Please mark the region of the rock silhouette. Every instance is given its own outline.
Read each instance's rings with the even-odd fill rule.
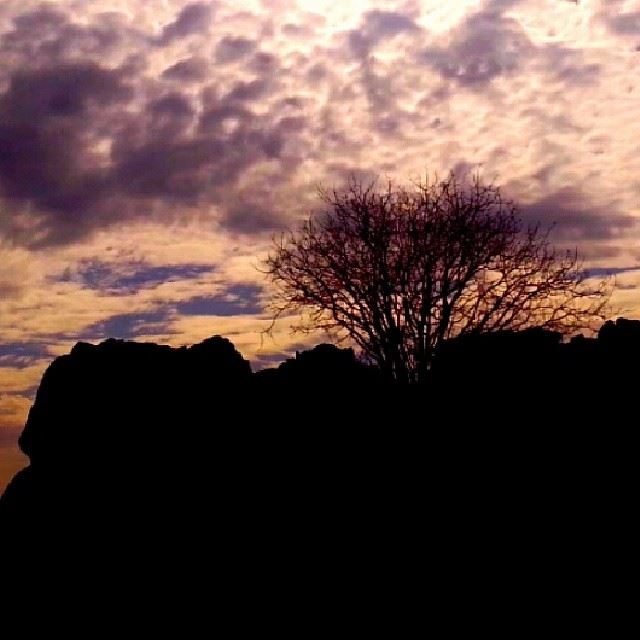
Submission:
[[[321,344],[308,351],[297,353],[295,358],[286,359],[277,369],[265,369],[256,373],[255,378],[258,383],[269,383],[281,385],[304,385],[315,384],[324,385],[329,384],[333,385],[344,384],[352,385],[377,384],[382,382],[379,373],[376,369],[357,360],[352,349],[342,349],[330,344]]]
[[[518,332],[501,332],[468,336],[446,342],[436,357],[432,371],[432,385],[442,393],[475,396],[490,404],[492,400],[509,405],[521,405],[525,396],[535,399],[538,405],[553,405],[560,411],[567,410],[574,411],[577,419],[582,412],[596,405],[602,410],[611,408],[629,386],[636,384],[637,368],[640,361],[640,321],[620,319],[603,323],[596,338],[586,338],[580,334],[564,344],[560,334],[540,329],[531,329]]]
[[[290,430],[314,429],[315,419],[322,420],[322,410],[302,420],[284,390],[288,384],[320,385],[370,380],[373,371],[357,362],[353,352],[326,345],[300,355],[270,372],[251,373],[250,365],[225,338],[215,337],[188,348],[173,349],[167,346],[108,340],[96,346],[79,342],[68,355],[57,358],[45,373],[18,444],[30,460],[30,466],[16,475],[0,501],[0,521],[4,527],[40,529],[57,520],[93,528],[119,523],[151,525],[170,516],[171,522],[209,519],[208,504],[216,503],[227,519],[234,510],[261,509],[259,496],[267,497],[270,512],[298,500],[308,501],[319,482],[328,487],[349,472],[345,467],[332,478],[314,477],[323,447],[320,437],[312,453],[306,451],[310,443]],[[283,414],[283,405],[293,410],[292,415]],[[289,482],[297,476],[299,484]],[[301,450],[294,451],[297,440]],[[297,404],[308,403],[308,397]]]
[[[361,536],[368,527],[385,529],[411,522],[415,533],[429,487],[444,485],[439,506],[447,514],[463,505],[480,520],[498,512],[504,500],[527,500],[533,482],[548,488],[528,456],[544,446],[529,438],[529,454],[520,445],[505,456],[505,448],[517,432],[530,433],[532,419],[538,432],[553,432],[551,448],[545,440],[544,455],[555,455],[552,476],[562,485],[562,460],[579,460],[580,447],[590,447],[589,428],[602,425],[605,412],[611,421],[612,404],[634,380],[640,351],[640,322],[624,320],[605,323],[596,339],[580,337],[564,344],[558,334],[537,330],[468,337],[449,341],[436,356],[429,385],[409,387],[385,384],[377,370],[358,361],[352,350],[322,344],[273,368],[255,373],[229,340],[217,336],[187,349],[110,340],[99,345],[77,344],[68,355],[56,359],[44,375],[19,443],[31,465],[17,474],[0,500],[0,532],[7,534],[60,530],[89,540],[108,531],[112,538],[143,541],[148,536],[189,539],[191,545],[206,545],[211,536],[223,537],[230,548],[305,549],[354,526]],[[494,496],[479,512],[472,501],[479,477],[485,495]],[[626,466],[606,467],[621,487]],[[562,515],[555,497],[546,505]],[[457,437],[460,428],[466,429],[463,441]],[[617,504],[624,492],[607,503]],[[512,476],[505,482],[505,464]],[[498,460],[502,473],[493,473]],[[582,504],[574,494],[571,504]],[[450,472],[464,467],[463,475]]]

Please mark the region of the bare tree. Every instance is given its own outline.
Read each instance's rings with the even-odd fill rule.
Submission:
[[[411,190],[395,188],[391,182],[383,192],[353,180],[344,192],[320,190],[326,212],[307,221],[300,231],[283,235],[266,262],[266,271],[276,286],[275,317],[286,311],[301,312],[302,320],[296,330],[324,329],[343,339],[350,339],[390,377],[400,382],[417,382],[426,378],[436,349],[446,339],[465,334],[521,329],[534,326],[570,333],[602,320],[609,294],[607,281],[592,282],[582,268],[576,252],[559,255],[549,243],[549,230],[524,225],[513,202],[502,199],[499,187],[483,184],[477,175],[471,182],[459,182],[452,173],[446,180],[420,183]]]

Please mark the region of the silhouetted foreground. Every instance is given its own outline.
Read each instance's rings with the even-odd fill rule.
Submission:
[[[227,339],[216,337],[184,349],[110,340],[99,345],[77,344],[69,355],[56,359],[45,373],[19,444],[32,463],[14,478],[0,501],[1,533],[65,533],[85,542],[100,534],[133,546],[178,539],[197,549],[210,544],[213,536],[231,552],[258,557],[309,552],[315,544],[320,557],[333,545],[363,545],[372,531],[420,537],[427,513],[437,513],[441,536],[462,541],[469,530],[448,524],[464,517],[476,527],[493,518],[508,518],[512,527],[540,527],[530,513],[543,507],[558,523],[596,509],[613,519],[629,485],[631,468],[620,461],[630,453],[612,448],[613,439],[602,434],[623,427],[614,416],[616,406],[640,360],[640,323],[621,320],[603,325],[597,339],[578,338],[564,345],[557,334],[535,330],[450,341],[437,357],[429,386],[403,387],[385,384],[376,370],[357,361],[352,351],[323,344],[272,369],[255,373]],[[618,489],[605,495],[602,488],[614,484]]]
[[[178,526],[208,531],[211,518],[222,518],[238,530],[232,537],[253,536],[255,527],[268,528],[275,518],[295,517],[295,527],[306,527],[304,509],[313,502],[316,509],[323,498],[314,495],[350,474],[349,450],[335,447],[330,424],[324,424],[315,386],[325,375],[342,388],[356,380],[369,381],[374,372],[355,361],[352,352],[325,345],[282,365],[276,372],[251,373],[251,368],[228,340],[216,336],[190,348],[174,349],[164,346],[109,340],[97,346],[78,343],[68,355],[56,359],[45,373],[19,443],[32,464],[13,479],[0,502],[0,521],[4,529],[26,527],[37,531],[50,530],[53,523],[93,528],[112,527],[159,526],[163,530]],[[322,448],[334,450],[332,467],[323,470]],[[305,386],[298,399],[288,388]],[[273,389],[286,381],[286,393]],[[296,407],[306,406],[305,413],[296,412]]]

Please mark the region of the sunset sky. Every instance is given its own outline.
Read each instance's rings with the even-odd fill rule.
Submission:
[[[108,336],[186,345],[215,334],[226,335],[256,368],[277,360],[317,338],[291,335],[285,321],[270,339],[260,335],[269,322],[263,307],[270,293],[258,268],[274,234],[299,221],[317,206],[316,186],[341,186],[349,175],[390,177],[403,183],[432,172],[479,172],[519,203],[526,219],[556,223],[554,238],[560,245],[579,249],[594,272],[616,274],[615,314],[640,318],[640,230],[636,222],[640,211],[640,1],[610,0],[328,0],[263,0],[186,2],[182,0],[0,0],[0,488],[18,461],[15,442],[44,369],[54,356],[64,353],[78,340],[97,342]]]

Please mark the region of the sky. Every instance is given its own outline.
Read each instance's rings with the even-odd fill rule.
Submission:
[[[247,0],[242,2],[165,0],[0,0],[0,482],[21,461],[14,445],[45,367],[79,340],[97,342],[107,337],[157,341],[176,346],[193,343],[215,334],[227,335],[256,368],[274,362],[318,339],[291,334],[285,321],[267,338],[269,288],[259,267],[276,234],[298,223],[318,207],[317,186],[341,188],[350,175],[407,182],[435,172],[479,173],[519,204],[524,218],[555,224],[553,239],[561,247],[577,248],[593,272],[616,274],[615,314],[640,318],[639,136],[640,120],[640,1],[612,0],[329,0]]]

